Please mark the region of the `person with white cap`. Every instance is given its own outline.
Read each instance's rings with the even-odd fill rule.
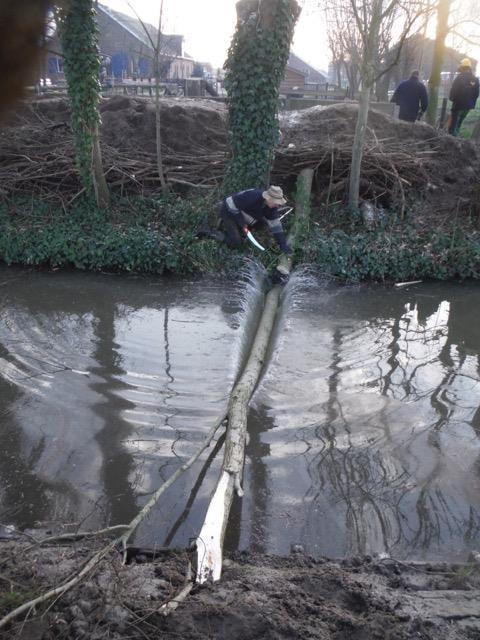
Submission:
[[[243,237],[248,231],[250,226],[258,222],[265,223],[283,253],[289,255],[293,252],[287,242],[280,218],[278,208],[286,203],[281,187],[272,185],[266,189],[256,188],[241,191],[230,195],[219,203],[219,214],[222,222],[225,243],[231,248],[236,248],[240,247]]]
[[[449,98],[452,102],[451,114],[448,125],[448,132],[456,137],[464,120],[470,110],[475,108],[477,100],[479,96],[479,81],[472,71],[472,64],[469,58],[464,58],[460,63],[457,75],[453,83],[450,91]]]

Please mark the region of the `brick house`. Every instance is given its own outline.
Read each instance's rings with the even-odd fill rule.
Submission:
[[[99,3],[96,8],[99,31],[99,46],[107,77],[114,77],[119,80],[125,78],[148,78],[153,76],[153,49],[150,39],[156,46],[157,30],[153,25],[145,24],[149,37],[145,32],[143,25],[139,20],[114,10]],[[183,36],[162,34],[160,47],[162,62],[162,79],[171,80],[187,78],[191,77],[195,62],[183,49]],[[48,60],[48,75],[54,80],[63,78],[62,57],[51,53]],[[58,42],[54,39],[49,46],[50,51],[59,50]]]
[[[288,59],[284,76],[280,88],[280,94],[287,95],[299,95],[297,94],[307,95],[316,92],[322,91],[326,89],[327,77],[307,63],[295,54],[291,52]]]

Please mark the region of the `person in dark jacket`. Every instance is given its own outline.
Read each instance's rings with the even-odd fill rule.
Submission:
[[[472,71],[472,63],[467,57],[460,62],[458,73],[455,79],[450,90],[449,98],[452,102],[451,114],[449,121],[448,132],[457,137],[461,126],[470,109],[475,108],[476,102],[479,96],[479,81]]]
[[[405,121],[414,122],[420,119],[427,109],[428,105],[428,95],[425,85],[419,79],[419,71],[413,71],[409,79],[401,82],[396,89],[390,101],[400,106],[398,118]]]
[[[272,185],[265,190],[258,188],[249,189],[235,193],[225,198],[219,205],[219,212],[223,227],[225,243],[231,248],[237,248],[241,245],[243,236],[249,226],[258,222],[265,223],[276,241],[282,252],[288,255],[293,252],[287,243],[281,222],[278,207],[286,203],[282,190],[279,186]]]

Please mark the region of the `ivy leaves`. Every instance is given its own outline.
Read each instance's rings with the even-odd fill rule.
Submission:
[[[93,195],[92,166],[92,156],[93,132],[100,119],[98,106],[100,101],[100,83],[99,79],[100,63],[98,44],[98,29],[92,4],[92,0],[71,0],[67,8],[56,11],[56,16],[60,39],[64,55],[64,66],[72,112],[72,126],[76,155],[76,162],[83,185],[88,195]]]
[[[259,6],[255,23],[249,20],[238,24],[225,65],[226,72],[225,85],[228,94],[229,120],[229,138],[233,156],[227,170],[224,186],[226,192],[232,192],[249,187],[257,187],[267,184],[273,159],[273,150],[279,139],[278,113],[278,90],[283,77],[290,49],[294,26],[299,13],[298,4],[293,0],[264,0]],[[270,18],[267,25],[266,13]]]

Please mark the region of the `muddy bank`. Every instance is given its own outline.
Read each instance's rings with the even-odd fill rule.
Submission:
[[[300,549],[294,549],[288,558],[237,553],[226,560],[222,580],[217,583],[194,588],[185,602],[167,616],[161,613],[160,606],[176,597],[184,585],[189,561],[188,552],[167,552],[150,561],[142,552],[128,566],[122,566],[120,553],[114,552],[85,581],[56,601],[31,613],[26,621],[17,621],[1,633],[0,637],[45,640],[66,638],[115,638],[214,639],[244,640],[262,638],[365,640],[372,638],[442,640],[471,640],[480,638],[480,612],[478,606],[480,591],[480,572],[477,564],[463,565],[401,563],[391,559],[355,557],[341,561],[305,557]],[[2,616],[23,602],[70,578],[104,542],[85,542],[42,548],[22,539],[6,541],[0,544],[0,611]]]

